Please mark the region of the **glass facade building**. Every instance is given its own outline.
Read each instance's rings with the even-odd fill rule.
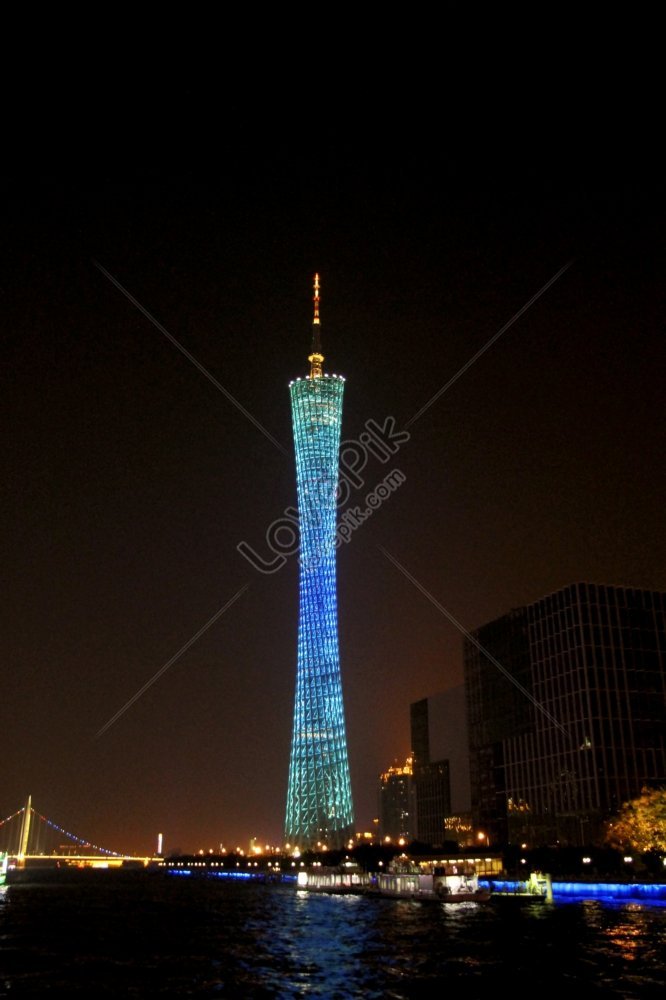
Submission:
[[[580,845],[593,844],[602,837],[604,822],[645,787],[663,784],[666,774],[666,593],[578,582],[476,630],[464,644],[464,655],[474,821],[499,841]],[[504,669],[503,673],[482,651],[486,649]]]
[[[315,322],[310,375],[291,382],[290,391],[295,453],[300,539],[299,610],[296,687],[287,796],[285,831],[286,843],[302,849],[322,843],[330,847],[342,847],[353,834],[354,822],[338,644],[336,570],[336,525],[338,477],[344,378],[322,373],[323,359],[319,339],[319,281],[315,277]]]

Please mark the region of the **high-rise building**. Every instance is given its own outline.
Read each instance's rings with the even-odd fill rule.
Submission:
[[[337,620],[336,564],[336,524],[340,442],[344,379],[337,375],[324,374],[320,332],[320,277],[315,274],[313,334],[309,375],[289,383],[295,448],[300,539],[299,614],[296,688],[286,810],[285,835],[287,843],[304,849],[324,842],[328,847],[342,847],[352,834],[354,822],[340,668]]]
[[[445,760],[449,761],[451,809],[453,814],[467,814],[471,807],[469,771],[469,755],[465,692],[464,684],[453,687],[429,695],[415,704],[411,711],[412,725],[412,748],[417,756],[423,756],[417,745],[419,731],[426,734],[427,760]]]
[[[415,787],[413,777],[412,759],[408,757],[403,766],[396,764],[391,766],[379,778],[379,825],[381,837],[396,840],[403,839],[407,841],[415,839],[416,835],[415,821],[416,817]]]
[[[666,593],[578,582],[481,627],[464,640],[464,651],[474,823],[494,842],[589,845],[600,839],[604,823],[624,802],[638,795],[642,787],[663,784],[666,774]]]
[[[442,846],[446,838],[445,820],[451,813],[450,774],[448,759],[433,760],[431,750],[430,699],[426,698],[410,705],[410,720],[413,766],[413,778],[416,795],[416,839],[431,846]]]

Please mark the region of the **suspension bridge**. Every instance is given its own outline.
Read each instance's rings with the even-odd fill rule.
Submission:
[[[0,821],[0,857],[5,857],[8,868],[25,868],[39,865],[65,867],[85,867],[108,868],[142,864],[146,866],[159,858],[155,856],[143,857],[123,854],[97,845],[68,831],[33,808],[30,795],[25,805]]]

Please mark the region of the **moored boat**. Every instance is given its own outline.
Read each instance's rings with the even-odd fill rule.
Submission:
[[[365,872],[354,862],[347,861],[333,867],[315,866],[299,871],[297,879],[297,888],[313,892],[336,894],[362,894],[370,887],[370,876]]]
[[[486,902],[490,900],[491,895],[489,890],[479,885],[478,875],[470,862],[461,862],[457,864],[418,864],[400,859],[390,866],[388,871],[378,874],[374,888],[378,895],[392,898],[449,903]]]

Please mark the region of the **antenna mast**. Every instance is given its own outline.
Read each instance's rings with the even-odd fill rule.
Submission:
[[[310,379],[322,377],[322,369],[324,357],[321,352],[320,325],[319,307],[320,301],[320,288],[319,273],[314,274],[314,295],[313,299],[314,305],[313,327],[312,350],[308,358],[311,366],[310,373]]]

